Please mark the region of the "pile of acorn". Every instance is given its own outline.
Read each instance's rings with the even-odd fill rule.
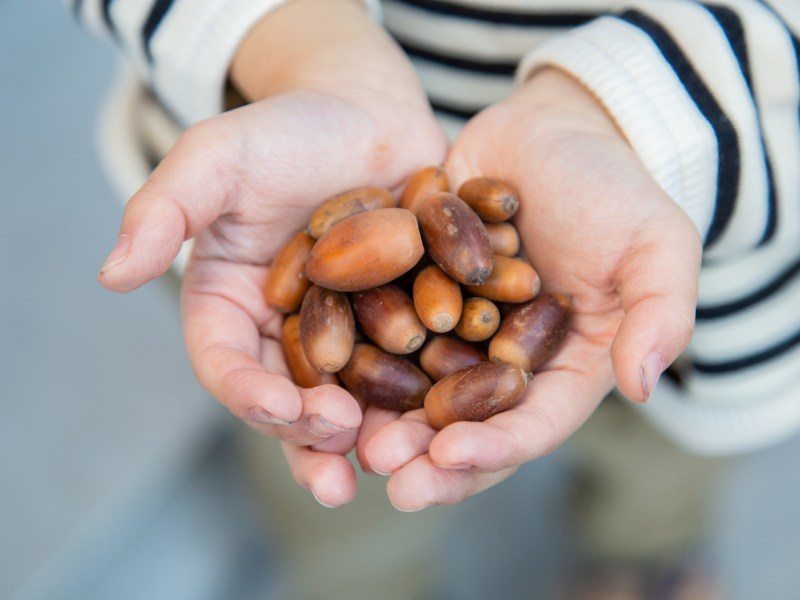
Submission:
[[[560,293],[540,293],[541,281],[535,269],[520,253],[520,236],[509,220],[519,209],[519,196],[508,183],[483,176],[466,181],[455,194],[450,192],[447,175],[441,167],[432,166],[415,173],[410,179],[398,204],[388,189],[359,188],[328,199],[312,214],[307,229],[296,233],[280,250],[271,266],[264,292],[267,303],[287,315],[283,328],[283,349],[290,372],[296,384],[307,388],[328,383],[340,384],[359,400],[392,410],[405,411],[424,407],[430,425],[438,430],[455,421],[480,421],[512,407],[519,400],[533,372],[553,356],[569,330],[572,313],[571,296]]]

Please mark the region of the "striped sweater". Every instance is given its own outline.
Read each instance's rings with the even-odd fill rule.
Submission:
[[[505,96],[531,71],[542,65],[555,65],[582,81],[605,105],[656,180],[693,220],[705,242],[695,334],[686,352],[657,387],[642,413],[678,442],[698,453],[717,454],[745,452],[778,442],[800,430],[800,2],[796,0],[642,0],[622,3],[600,0],[364,0],[413,61],[445,129],[454,136],[467,117]],[[72,0],[73,10],[82,23],[114,40],[164,109],[157,121],[172,132],[221,110],[227,70],[237,46],[252,25],[284,0]],[[179,124],[170,129],[164,113]]]

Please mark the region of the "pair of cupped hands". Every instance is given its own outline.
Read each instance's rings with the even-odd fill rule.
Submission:
[[[435,120],[413,67],[399,49],[353,0],[297,0],[265,18],[249,35],[234,59],[230,79],[252,103],[191,126],[126,206],[118,241],[98,276],[105,288],[126,293],[166,272],[186,238],[196,240],[183,278],[182,315],[188,355],[199,382],[237,417],[281,443],[295,480],[326,507],[353,501],[357,491],[351,450],[364,471],[387,476],[387,495],[396,509],[408,511],[457,502],[501,482],[523,464],[553,451],[576,431],[614,386],[631,401],[646,402],[664,368],[687,346],[693,327],[701,252],[700,234],[683,211],[660,189],[597,100],[567,75],[550,68],[537,72],[506,99],[473,117],[450,147]],[[522,202],[515,221],[525,249],[547,289],[573,294],[575,313],[571,329],[557,356],[533,377],[518,405],[481,423],[455,423],[438,432],[430,428],[421,409],[402,414],[360,403],[339,386],[298,387],[290,380],[279,340],[283,316],[265,304],[262,291],[275,252],[293,233],[305,227],[313,209],[330,196],[358,186],[380,186],[399,192],[409,176],[422,167],[444,163],[454,189],[471,176],[486,175],[506,180],[518,188]]]

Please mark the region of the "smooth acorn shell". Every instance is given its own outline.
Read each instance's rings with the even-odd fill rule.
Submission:
[[[291,313],[298,309],[311,283],[304,274],[307,260],[315,240],[304,231],[300,231],[293,235],[279,250],[271,264],[263,291],[265,300],[268,305],[283,313]]]
[[[492,272],[483,284],[467,287],[470,294],[483,297],[500,302],[522,303],[532,299],[540,292],[541,282],[539,275],[529,263],[521,259],[495,255],[493,261],[494,266]]]
[[[331,227],[349,217],[362,212],[383,208],[395,207],[396,203],[395,199],[389,191],[383,188],[369,187],[363,187],[348,191],[330,198],[318,207],[312,214],[309,221],[308,232],[313,238],[318,239],[328,231]]]
[[[356,214],[338,223],[319,239],[311,251],[307,261],[306,274],[311,281],[329,289],[348,292],[364,290],[390,282],[412,268],[424,254],[424,250],[416,218],[410,211],[399,208],[383,208]]]
[[[300,319],[299,314],[293,314],[286,317],[282,329],[282,346],[288,369],[294,382],[301,387],[309,388],[325,384],[338,384],[338,378],[332,373],[321,373],[314,368],[305,356],[300,339]]]
[[[459,283],[471,285],[479,284],[485,281],[491,273],[493,256],[489,236],[480,218],[466,203],[455,195],[448,192],[439,192],[428,197],[418,210],[419,227],[422,232],[428,252],[435,262],[451,277]]]
[[[519,368],[499,363],[485,362],[468,366],[436,382],[425,397],[424,405],[426,416],[431,426],[436,429],[442,429],[448,425],[460,421],[483,421],[496,414],[512,408],[518,401],[524,392],[528,379],[526,372]]]
[[[394,284],[386,284],[372,289],[352,293],[351,298],[356,320],[362,332],[377,345],[384,350],[396,354],[407,354],[418,350],[425,341],[427,332],[426,327],[417,314],[412,299],[404,291]]]
[[[488,339],[493,335],[500,325],[500,313],[498,307],[491,301],[485,298],[477,297],[469,297],[464,302],[461,318],[455,328],[457,335],[468,342],[480,342]]]
[[[503,320],[500,327],[490,343],[488,351],[490,360],[512,365],[530,372],[534,371],[554,356],[569,331],[573,314],[572,297],[562,293],[545,293],[532,300],[513,309]]]
[[[314,368],[323,373],[334,373],[340,370],[349,360],[355,340],[355,321],[349,301],[346,294],[312,284],[302,303],[300,313],[300,338],[305,355]]]
[[[485,223],[485,227],[487,231],[494,254],[509,257],[514,257],[519,253],[521,244],[519,234],[516,228],[513,224],[506,222],[500,223]]]
[[[413,301],[417,314],[428,329],[437,333],[443,333],[453,329],[461,317],[463,302],[460,285],[436,265],[429,265],[418,273],[413,285]]]
[[[421,407],[426,394],[431,386],[431,381],[423,371],[407,359],[386,352],[370,344],[355,344],[351,358],[338,375],[343,385],[355,398],[389,410],[406,411]]]
[[[419,207],[424,200],[433,193],[450,190],[449,183],[449,179],[445,170],[443,167],[437,165],[427,167],[422,169],[411,176],[402,194],[399,205],[402,208],[408,209],[416,214]]]
[[[491,177],[476,177],[464,182],[459,189],[457,195],[462,199],[486,222],[495,223],[505,221],[512,217],[517,211],[519,207],[519,195],[515,187],[508,183]]]
[[[465,367],[487,361],[488,357],[478,346],[451,335],[439,335],[431,338],[425,345],[419,355],[420,366],[433,380],[437,381]]]

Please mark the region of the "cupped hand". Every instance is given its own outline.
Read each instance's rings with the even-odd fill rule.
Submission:
[[[631,401],[646,402],[661,373],[688,344],[693,328],[701,252],[700,234],[685,214],[656,184],[603,108],[576,82],[560,72],[546,69],[533,77],[511,97],[474,117],[454,144],[447,165],[455,186],[474,175],[494,176],[513,183],[521,194],[521,207],[515,219],[525,252],[541,276],[544,290],[567,292],[573,296],[575,313],[571,328],[558,354],[533,376],[521,401],[514,408],[480,423],[460,422],[436,432],[427,423],[422,409],[401,415],[371,408],[366,412],[359,436],[358,455],[365,468],[389,475],[387,489],[391,501],[400,510],[417,510],[431,505],[456,503],[503,480],[520,465],[552,452],[580,427],[614,385]]]
[[[303,389],[291,383],[280,345],[282,315],[266,305],[262,292],[271,261],[286,239],[305,227],[312,210],[328,197],[360,185],[396,189],[408,174],[430,163],[443,162],[447,143],[436,125],[415,74],[400,53],[352,0],[319,5],[340,11],[327,22],[312,0],[291,4],[310,15],[292,15],[287,7],[278,20],[269,22],[270,44],[296,24],[326,51],[287,57],[280,68],[295,67],[249,89],[268,97],[191,126],[127,204],[117,244],[98,278],[111,291],[128,292],[167,271],[185,239],[194,238],[193,252],[185,271],[181,299],[185,341],[197,380],[232,412],[263,433],[280,438],[296,480],[327,506],[341,505],[355,497],[355,474],[345,455],[353,446],[363,413],[358,403],[338,385]],[[343,22],[336,36],[335,19],[343,19],[346,11],[359,11]],[[253,55],[261,52],[260,40],[244,46]],[[256,69],[263,64],[249,57]]]

